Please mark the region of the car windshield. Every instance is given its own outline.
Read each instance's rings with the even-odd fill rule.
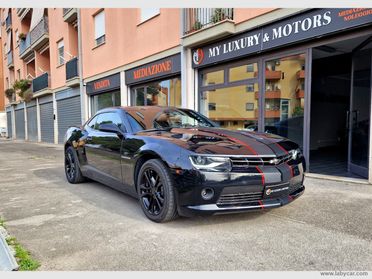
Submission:
[[[161,129],[179,128],[198,127],[214,127],[215,125],[209,120],[205,117],[198,113],[194,111],[174,108],[170,108],[154,107],[148,106],[150,107],[140,107],[137,109],[133,107],[127,110],[128,119],[132,128],[135,133],[142,130]]]

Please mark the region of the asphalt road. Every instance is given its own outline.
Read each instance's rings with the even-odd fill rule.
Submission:
[[[182,218],[170,223],[156,224],[146,218],[136,200],[101,184],[92,182],[75,185],[68,184],[64,175],[62,146],[16,142],[0,140],[0,216],[6,220],[7,229],[41,264],[40,270],[259,270],[372,270],[372,186],[353,184],[306,178],[305,183],[307,188],[303,196],[287,206],[266,212],[249,213],[206,217]]]

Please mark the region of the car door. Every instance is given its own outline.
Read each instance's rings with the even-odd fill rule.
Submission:
[[[90,130],[86,140],[85,148],[86,152],[87,162],[91,168],[94,168],[99,175],[107,176],[116,180],[122,183],[121,158],[121,145],[123,136],[117,133],[100,131],[98,127],[102,124],[109,124],[111,123],[117,125],[124,133],[125,131],[120,115],[116,112],[105,112],[98,115],[94,128]]]

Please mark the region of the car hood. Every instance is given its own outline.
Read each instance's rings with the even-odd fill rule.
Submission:
[[[230,130],[219,128],[174,128],[167,130],[143,131],[136,134],[137,136],[141,136],[162,139],[166,140],[192,152],[199,154],[240,155],[260,155],[282,156],[288,153],[290,149],[296,148],[296,144],[284,138],[272,134],[260,133],[244,131]]]

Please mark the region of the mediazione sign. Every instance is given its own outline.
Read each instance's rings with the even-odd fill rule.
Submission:
[[[180,61],[180,54],[175,54],[177,55],[170,56],[166,58],[158,60],[154,62],[143,65],[127,71],[125,73],[125,77],[126,84],[133,84],[164,77],[181,72]]]
[[[317,9],[279,22],[237,35],[225,40],[201,48],[193,49],[193,67],[195,68],[246,55],[301,41],[310,39],[346,29],[370,23],[372,23],[372,9],[368,8],[353,9]]]

